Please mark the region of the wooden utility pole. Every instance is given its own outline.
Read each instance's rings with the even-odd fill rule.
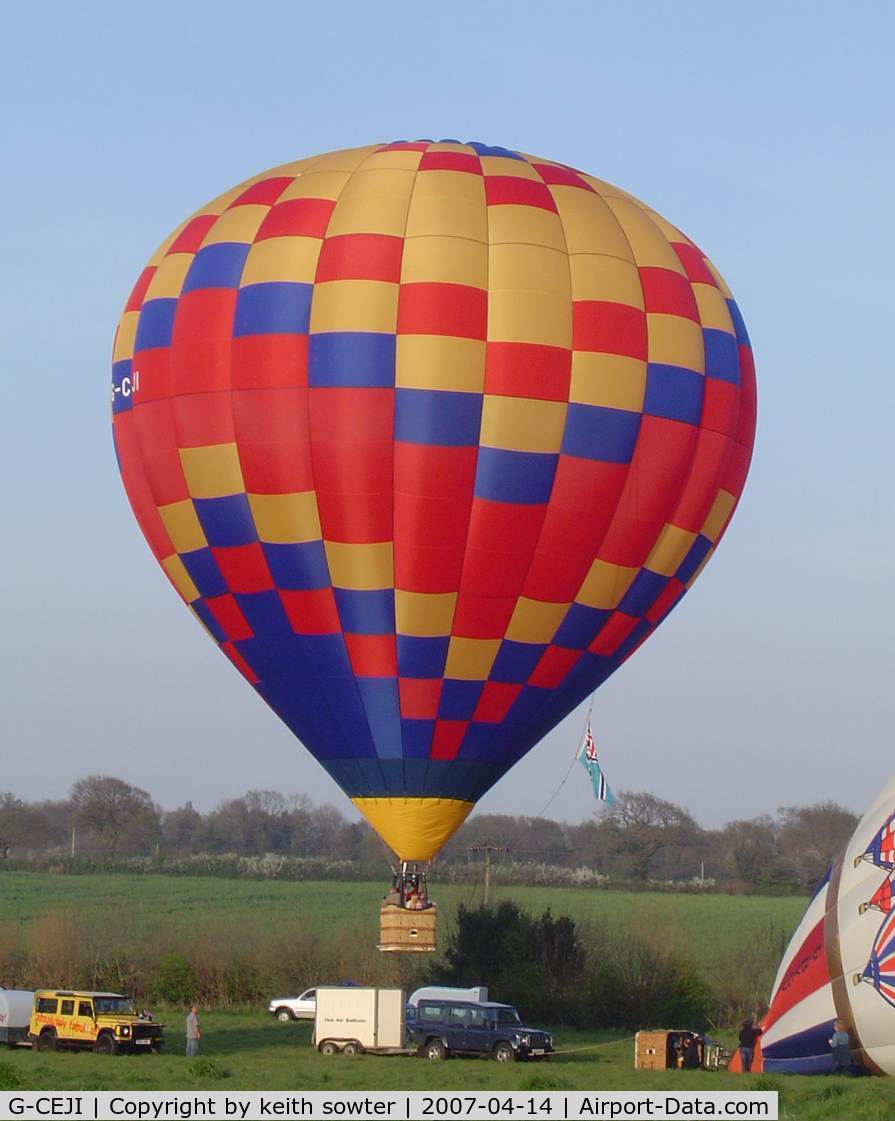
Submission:
[[[491,886],[491,859],[492,853],[500,853],[504,854],[509,851],[507,847],[488,844],[484,845],[471,846],[467,848],[467,853],[484,853],[485,857],[485,871],[483,893],[483,906],[489,906]]]
[[[73,825],[71,832],[71,857],[74,858],[76,854],[76,826]]]

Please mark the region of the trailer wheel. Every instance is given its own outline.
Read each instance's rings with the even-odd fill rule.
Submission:
[[[41,1033],[37,1040],[36,1047],[37,1051],[56,1051],[58,1048],[58,1042],[55,1030],[51,1029],[47,1029]]]
[[[494,1059],[500,1063],[510,1063],[514,1061],[516,1056],[512,1047],[509,1043],[502,1041],[495,1046],[493,1053]]]
[[[339,1049],[336,1043],[331,1040],[324,1040],[319,1046],[320,1053],[326,1056],[331,1056],[338,1053]]]
[[[356,1055],[361,1053],[362,1049],[358,1043],[350,1040],[342,1049],[343,1054],[348,1055]]]
[[[447,1058],[447,1052],[445,1047],[440,1039],[435,1038],[428,1041],[425,1047],[425,1057],[431,1060],[443,1060]]]

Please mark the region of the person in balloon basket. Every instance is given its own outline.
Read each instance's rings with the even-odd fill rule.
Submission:
[[[754,1054],[755,1045],[763,1030],[756,1026],[754,1018],[750,1017],[743,1021],[739,1035],[739,1051],[743,1073],[751,1071]]]
[[[198,1052],[199,1041],[201,1037],[201,1032],[197,1012],[197,1007],[194,1003],[191,1007],[185,1021],[186,1029],[186,1057],[194,1057]]]

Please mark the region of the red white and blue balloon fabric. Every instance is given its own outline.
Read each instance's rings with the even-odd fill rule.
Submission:
[[[893,844],[892,831],[895,779],[877,797],[816,894],[791,941],[777,975],[761,1042],[761,1065],[764,1070],[797,1073],[827,1072],[834,1068],[829,1043],[835,1018],[843,1020],[848,1027],[853,1055],[867,1070],[895,1075],[895,913],[892,909]]]
[[[201,208],[167,239],[138,278],[115,336],[112,390],[115,442],[125,488],[143,532],[171,582],[230,660],[399,852],[410,859],[436,851],[482,793],[631,655],[683,596],[723,536],[746,480],[756,422],[752,352],[740,312],[714,265],[682,232],[623,190],[560,163],[485,144],[421,141],[380,144],[300,160],[255,176]]]

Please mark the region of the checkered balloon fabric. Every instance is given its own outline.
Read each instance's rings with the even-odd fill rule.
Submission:
[[[554,162],[485,144],[423,141],[375,145],[301,160],[256,176],[211,202],[178,228],[144,268],[120,320],[113,351],[113,432],[124,485],[140,526],[170,581],[230,660],[361,808],[379,799],[423,799],[469,806],[637,648],[680,600],[718,544],[744,487],[755,430],[755,381],[749,340],[737,306],[714,266],[686,236],[637,199],[599,179]]]

